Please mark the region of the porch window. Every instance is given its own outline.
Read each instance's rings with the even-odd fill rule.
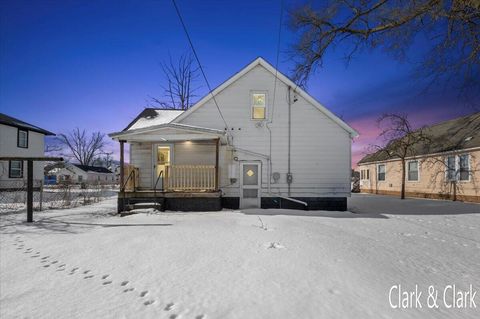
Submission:
[[[385,164],[379,164],[378,167],[378,172],[377,177],[378,181],[385,181],[386,175],[386,173]]]
[[[12,160],[10,161],[9,162],[9,178],[22,178],[23,176],[23,161],[17,160]]]
[[[407,165],[408,167],[407,173],[407,177],[408,181],[418,181],[419,177],[419,172],[418,161],[409,161]]]
[[[252,96],[252,119],[260,120],[266,118],[266,100],[267,96],[266,93],[253,93]]]

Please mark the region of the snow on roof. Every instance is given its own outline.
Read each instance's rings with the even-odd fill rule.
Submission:
[[[131,130],[164,124],[170,123],[174,119],[184,112],[183,110],[163,109],[158,109],[148,108],[143,111],[139,115],[125,130]]]

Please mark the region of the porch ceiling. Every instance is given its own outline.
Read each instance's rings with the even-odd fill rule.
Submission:
[[[109,134],[110,137],[115,140],[123,140],[129,142],[164,141],[174,141],[197,140],[201,140],[221,138],[222,140],[227,135],[224,131],[216,129],[206,128],[173,123],[169,123],[150,127],[125,131]]]

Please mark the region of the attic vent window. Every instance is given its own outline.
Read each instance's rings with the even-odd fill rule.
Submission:
[[[266,118],[266,104],[267,94],[265,93],[252,93],[252,119],[258,120],[262,120]]]

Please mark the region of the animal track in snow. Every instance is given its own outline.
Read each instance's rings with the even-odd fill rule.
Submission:
[[[58,260],[56,260],[54,261],[51,262],[52,265],[58,263]]]
[[[153,304],[155,301],[153,300],[147,300],[149,301],[145,301],[144,304],[146,306]]]
[[[130,282],[128,281],[123,281],[121,284],[121,286],[125,286]]]
[[[94,275],[87,275],[89,276],[85,276],[84,279],[89,279],[94,277]]]
[[[112,281],[108,281],[101,283],[104,285],[108,285],[112,283]]]
[[[198,315],[194,318],[197,319],[203,319],[206,317],[202,314],[200,315]]]
[[[175,303],[168,303],[164,309],[165,311],[169,311],[173,308],[174,304]]]
[[[177,318],[178,315],[177,314],[173,314],[169,316],[169,319],[173,319]]]
[[[122,291],[125,292],[123,293],[129,292],[134,290],[134,288],[128,288]]]
[[[144,291],[140,293],[140,297],[145,297],[148,293],[148,291]]]
[[[91,271],[89,270],[87,270],[83,272],[83,274],[87,274]]]
[[[277,242],[271,242],[266,245],[267,247],[267,249],[281,249],[285,248],[284,246]]]
[[[109,277],[108,273],[107,275],[102,276],[102,280],[103,280]]]
[[[50,256],[46,256],[44,257],[40,258],[43,260],[44,260],[48,259]]]
[[[51,265],[47,264],[43,266],[44,268],[51,267],[49,266]]]

